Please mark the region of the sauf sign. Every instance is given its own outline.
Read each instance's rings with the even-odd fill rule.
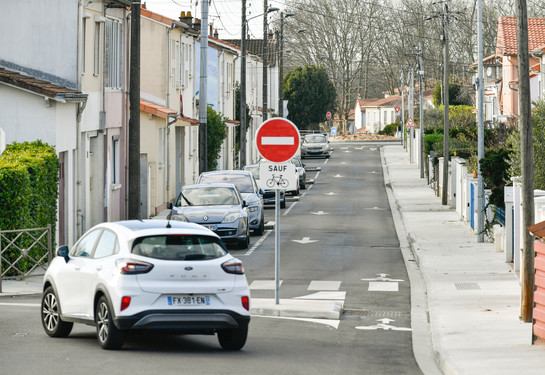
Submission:
[[[272,189],[296,190],[298,182],[295,165],[289,161],[297,153],[300,143],[300,137],[298,129],[292,122],[284,118],[273,118],[264,122],[259,128],[256,134],[256,147],[263,158],[272,163],[260,163],[260,179],[265,182],[265,186]]]

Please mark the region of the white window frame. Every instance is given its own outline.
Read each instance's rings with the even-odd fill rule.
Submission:
[[[100,50],[101,42],[100,44],[101,26],[101,22],[96,22],[95,20],[94,41],[94,53],[93,74],[96,76],[100,74]]]
[[[114,184],[118,184],[121,182],[120,177],[120,150],[119,135],[114,135],[116,136],[112,136],[112,166],[113,164],[112,173],[112,183]]]
[[[121,89],[123,84],[123,76],[122,72],[123,58],[123,30],[121,21],[116,19],[108,18],[105,23],[105,39],[104,46],[105,56],[104,79],[106,87],[117,89]]]

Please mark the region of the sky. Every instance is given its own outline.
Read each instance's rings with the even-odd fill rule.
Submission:
[[[218,30],[220,39],[239,39],[241,28],[241,8],[242,4],[241,0],[211,0],[209,4],[209,24],[213,24],[214,29]],[[142,4],[146,3],[147,9],[173,19],[178,19],[181,11],[191,11],[193,17],[201,18],[201,0],[141,0]],[[262,17],[257,17],[249,21],[250,38],[263,38],[263,24]],[[246,0],[247,14],[247,19],[254,16],[257,16],[263,13],[263,0]],[[288,0],[282,0],[278,1],[268,0],[269,6],[283,9]],[[275,18],[272,14],[269,18]]]

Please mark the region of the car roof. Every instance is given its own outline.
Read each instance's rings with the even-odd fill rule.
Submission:
[[[173,234],[206,235],[220,238],[213,232],[201,226],[196,224],[172,220],[148,219],[144,220],[129,220],[113,222],[106,222],[93,227],[93,229],[100,228],[107,228],[115,231],[129,238],[135,238],[148,235]]]
[[[203,172],[202,171],[201,176],[206,175],[237,175],[235,174],[250,175],[251,177],[251,173],[247,171],[241,170],[220,170],[218,171],[213,171]]]
[[[181,189],[190,188],[202,188],[207,187],[205,188],[214,187],[224,187],[237,189],[235,184],[231,183],[203,183],[199,184],[184,185]]]

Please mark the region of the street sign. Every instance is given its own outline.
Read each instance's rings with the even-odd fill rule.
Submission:
[[[335,126],[334,125],[331,129],[331,133],[333,137],[334,135],[335,137],[336,133],[337,130]]]
[[[415,124],[412,118],[413,117],[409,117],[405,126],[408,127],[415,127]]]
[[[400,110],[400,107],[395,107],[395,111],[397,114]]]
[[[326,117],[328,120],[331,119],[332,115],[331,112],[328,111],[326,114]]]
[[[263,122],[257,131],[255,140],[257,148],[262,157],[271,162],[280,163],[290,160],[298,151],[300,144],[300,135],[297,126],[290,121],[284,118],[276,117]]]
[[[266,188],[278,190],[286,190],[291,191],[297,189],[298,179],[297,171],[295,165],[290,162],[286,163],[260,163],[260,180]]]

